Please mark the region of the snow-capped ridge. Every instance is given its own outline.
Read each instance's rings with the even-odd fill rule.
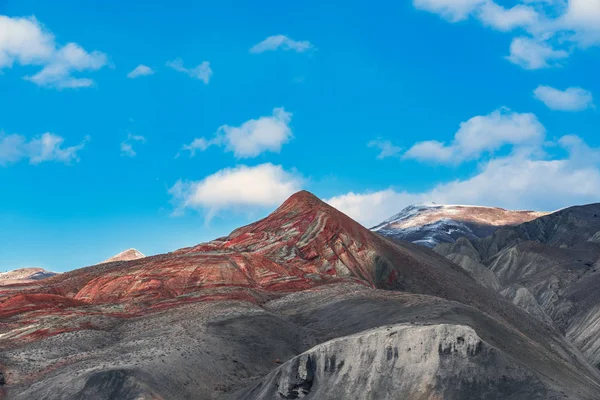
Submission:
[[[424,211],[433,208],[439,208],[442,206],[432,202],[430,203],[413,204],[408,206],[403,209],[398,213],[390,217],[379,224],[371,228],[372,231],[377,231],[385,225],[393,222],[405,220],[419,214]]]
[[[431,247],[443,242],[454,242],[457,238],[462,236],[472,239],[489,235],[500,227],[520,224],[547,214],[541,212],[508,210],[497,207],[470,205],[425,203],[411,205],[405,208],[399,213],[389,218],[380,224],[371,228],[371,230],[385,236]]]

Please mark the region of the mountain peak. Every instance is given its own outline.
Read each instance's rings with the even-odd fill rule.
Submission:
[[[136,249],[132,248],[130,248],[119,253],[102,262],[102,264],[105,263],[119,261],[129,261],[138,259],[146,257],[145,255]]]
[[[298,232],[304,232],[313,221],[317,218],[325,219],[336,226],[335,230],[342,226],[348,230],[354,231],[362,229],[366,231],[366,229],[346,215],[328,204],[307,190],[302,190],[293,194],[286,200],[274,211],[263,219],[249,225],[238,228],[230,234],[230,237],[234,237],[244,233],[260,231],[263,232],[278,232],[282,234],[292,226],[296,226]]]
[[[316,196],[310,192],[305,190],[300,191],[295,193],[282,203],[282,204],[277,210],[305,209],[310,208],[326,204],[320,199]]]

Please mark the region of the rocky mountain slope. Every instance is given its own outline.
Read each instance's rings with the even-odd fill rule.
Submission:
[[[600,293],[600,242],[595,240],[600,230],[600,203],[585,206],[571,207],[518,226],[501,228],[489,237],[469,241],[463,238],[452,244],[441,244],[434,249],[468,270],[475,268],[493,272],[504,296],[539,319],[551,323],[582,351],[591,363],[600,368]]]
[[[399,393],[411,399],[451,398],[462,399],[504,398],[515,396],[532,399],[547,399],[550,393],[536,375],[517,364],[479,337],[473,329],[463,325],[435,324],[423,326],[413,326],[409,324],[395,324],[366,331],[325,342],[288,361],[242,395],[244,399],[296,398],[310,395],[314,398],[353,398],[357,392],[367,394],[364,398],[379,399],[397,398]],[[478,377],[473,380],[473,371]],[[436,382],[436,387],[431,386],[431,382]],[[502,379],[511,382],[506,384]],[[365,374],[365,370],[372,372]]]
[[[513,211],[495,207],[470,206],[462,205],[438,205],[434,203],[410,206],[373,228],[371,230],[389,238],[411,242],[433,248],[440,243],[451,243],[462,237],[473,239],[485,237],[491,234],[500,227],[517,225],[534,219],[547,214],[533,211]]]
[[[0,291],[0,369],[5,395],[17,399],[212,399],[355,398],[360,391],[367,398],[430,398],[597,399],[600,392],[600,374],[560,332],[477,282],[472,274],[429,249],[408,243],[395,243],[370,231],[307,192],[298,192],[266,218],[213,241],[166,254],[129,261],[117,261],[71,271],[16,291]]]

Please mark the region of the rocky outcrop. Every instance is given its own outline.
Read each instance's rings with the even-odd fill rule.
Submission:
[[[600,231],[599,231],[588,240],[589,242],[600,243]]]
[[[473,329],[465,326],[440,324],[427,326],[392,325],[333,340],[317,346],[285,363],[258,383],[237,395],[237,399],[350,399],[361,393],[363,399],[478,399],[487,398],[542,399],[557,398],[561,396],[546,379],[516,362],[481,339]]]
[[[596,305],[582,313],[579,313],[573,320],[566,331],[566,337],[574,343],[590,361],[595,366],[600,370],[600,306]]]
[[[139,379],[139,372],[131,371],[124,369],[117,369],[91,373],[87,378],[83,387],[75,396],[75,398],[82,399],[107,400],[120,399],[153,400],[161,398],[160,396],[149,388],[147,384]]]

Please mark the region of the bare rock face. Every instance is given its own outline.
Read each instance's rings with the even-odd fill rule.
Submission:
[[[489,268],[481,263],[481,257],[468,239],[463,236],[453,243],[443,243],[435,247],[434,250],[470,273],[477,282],[484,286],[497,291],[502,287],[495,273]]]
[[[515,284],[503,289],[500,293],[514,304],[522,308],[533,316],[546,323],[552,326],[552,319],[546,314],[533,295],[527,288]]]
[[[131,249],[126,250],[119,253],[102,262],[102,263],[106,263],[120,261],[127,261],[136,260],[142,258],[146,257],[145,256],[144,254],[135,249],[131,248]]]
[[[88,377],[83,388],[74,397],[84,399],[105,400],[122,399],[153,400],[160,397],[148,387],[145,382],[140,380],[135,372],[124,369],[114,369],[93,373]]]
[[[397,240],[407,241],[432,248],[441,243],[452,243],[462,237],[473,239],[486,237],[501,227],[517,225],[526,222],[547,214],[542,212],[526,211],[513,211],[495,207],[470,206],[462,205],[440,205],[433,203],[429,204],[413,205],[404,209],[399,213],[371,229],[384,236]]]
[[[501,289],[501,285],[494,272],[482,264],[473,260],[473,259],[468,256],[455,253],[447,256],[449,260],[462,267],[466,271],[470,273],[477,282],[484,286],[494,290],[498,290]]]
[[[293,399],[297,398],[316,399],[353,399],[359,392],[364,399],[480,399],[487,398],[540,399],[560,398],[560,394],[552,389],[552,384],[516,362],[481,339],[473,329],[465,326],[443,324],[426,326],[414,326],[401,324],[384,327],[337,339],[319,345],[285,363],[249,389],[238,393],[237,399]]]
[[[482,260],[480,255],[468,238],[464,237],[459,237],[455,242],[449,243],[442,243],[436,246],[434,249],[436,252],[442,255],[447,256],[450,254],[460,254],[467,257],[471,258],[474,262],[481,263]]]
[[[600,243],[600,232],[599,230],[596,234],[591,237],[588,241],[591,242]]]

